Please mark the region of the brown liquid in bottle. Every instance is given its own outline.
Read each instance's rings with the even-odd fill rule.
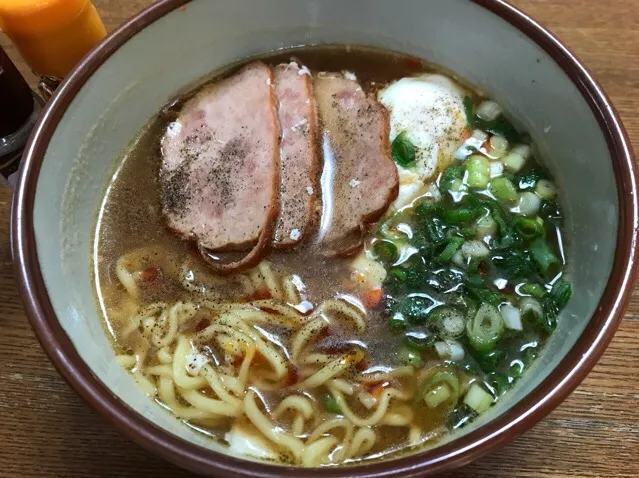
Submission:
[[[4,51],[0,47],[0,173],[10,184],[14,185],[22,154],[41,108],[39,99],[32,91]]]

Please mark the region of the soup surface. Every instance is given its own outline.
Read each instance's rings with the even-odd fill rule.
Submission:
[[[285,464],[319,466],[359,462],[436,444],[439,439],[487,410],[512,388],[538,355],[572,293],[565,276],[561,210],[552,178],[538,163],[528,136],[512,126],[497,104],[450,76],[412,57],[384,51],[338,46],[297,49],[260,59],[271,68],[282,63],[311,78],[315,88],[329,77],[347,81],[366,104],[356,118],[379,106],[386,127],[381,150],[398,167],[394,195],[377,218],[363,220],[356,238],[363,246],[348,245],[348,254],[333,252],[348,240],[342,237],[327,249],[322,240],[337,223],[326,218],[359,212],[340,205],[337,180],[348,142],[336,143],[340,121],[327,125],[331,112],[320,108],[314,137],[318,164],[308,194],[318,190],[316,203],[310,208],[309,237],[289,249],[271,248],[254,267],[220,272],[212,262],[227,253],[206,253],[199,236],[185,240],[167,227],[166,208],[175,207],[177,183],[161,177],[167,138],[176,132],[177,112],[191,100],[184,98],[152,120],[123,154],[100,207],[96,229],[93,262],[97,298],[119,361],[148,395],[189,426],[230,447],[230,452]],[[349,188],[361,188],[375,171],[357,166],[360,175],[349,180]],[[211,85],[238,72],[237,65],[211,79]]]

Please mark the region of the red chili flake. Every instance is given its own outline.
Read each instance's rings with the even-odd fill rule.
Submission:
[[[271,294],[267,288],[261,288],[257,290],[254,293],[246,298],[245,301],[248,302],[255,300],[263,300],[272,298]]]
[[[254,357],[252,361],[252,364],[259,364],[264,363],[266,362],[266,358],[264,356],[260,351],[256,351]]]
[[[288,374],[286,378],[286,385],[289,386],[293,385],[299,382],[300,378],[299,368],[291,364],[288,368]]]
[[[363,359],[355,365],[355,368],[358,372],[362,372],[368,369],[369,367],[369,362],[365,359]]]
[[[513,285],[509,283],[508,283],[500,290],[503,292],[507,294],[511,294],[515,292],[515,289]]]
[[[415,57],[409,57],[404,60],[404,62],[406,67],[411,70],[417,72],[417,71],[421,71],[423,67],[420,59]]]
[[[477,269],[481,276],[482,275],[486,275],[489,271],[488,264],[484,261],[483,261],[478,264]]]
[[[326,326],[322,328],[322,330],[318,333],[316,341],[317,340],[318,341],[325,338],[329,337],[332,333],[330,326]]]
[[[189,242],[187,248],[188,246],[188,251],[191,256],[195,258],[199,258],[201,257],[200,252],[198,248],[196,243],[193,242]]]
[[[186,6],[181,6],[179,10],[182,12],[185,12],[186,10]]]
[[[390,386],[390,383],[387,381],[380,381],[382,380],[374,382],[371,384],[367,384],[367,389],[368,393],[376,397],[380,395],[382,391]]]
[[[259,309],[265,312],[275,315],[281,315],[279,311],[266,307],[259,307]]]
[[[152,282],[156,280],[159,274],[159,272],[157,268],[153,267],[148,267],[141,273],[141,277],[144,282]]]
[[[195,330],[198,333],[202,331],[211,325],[211,320],[208,318],[202,318],[197,324]]]
[[[390,387],[390,383],[387,381],[382,381],[369,388],[368,391],[371,395],[375,396],[379,396],[383,390],[389,387]]]
[[[241,365],[244,359],[244,357],[240,355],[236,355],[238,356],[234,356],[232,360],[232,364],[235,368],[239,368]]]

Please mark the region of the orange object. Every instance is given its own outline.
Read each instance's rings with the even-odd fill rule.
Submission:
[[[82,57],[106,36],[106,30],[102,21],[93,4],[88,0],[0,0],[0,27],[14,43],[24,58],[35,73],[55,78],[64,78]]]
[[[375,289],[371,289],[366,291],[363,296],[363,303],[366,309],[371,310],[377,309],[377,308],[381,307],[383,298],[384,297],[382,289],[377,288]]]

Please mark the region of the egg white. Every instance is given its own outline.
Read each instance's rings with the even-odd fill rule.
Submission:
[[[429,180],[433,180],[438,172],[448,166],[461,142],[467,124],[463,104],[464,91],[450,79],[438,74],[427,74],[419,76],[402,78],[378,92],[378,99],[388,109],[390,116],[390,137],[391,141],[401,133],[406,132],[406,137],[416,147],[416,162],[411,168],[398,167],[400,175],[400,190],[398,199],[394,205],[396,209],[404,207],[423,192],[423,187]]]

